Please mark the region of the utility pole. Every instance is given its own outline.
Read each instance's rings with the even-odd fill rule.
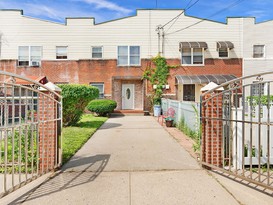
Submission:
[[[160,25],[158,25],[156,29],[158,36],[158,54],[160,55],[164,55],[164,42],[165,44],[164,39],[164,34],[165,36],[164,32],[164,28]]]

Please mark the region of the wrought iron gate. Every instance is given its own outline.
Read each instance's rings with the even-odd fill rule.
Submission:
[[[62,116],[61,96],[57,93],[49,89],[43,85],[32,80],[10,73],[0,71],[0,198],[30,181],[44,174],[53,170],[61,164],[61,138]]]
[[[202,108],[202,114],[201,118],[202,126],[202,164],[207,168],[219,170],[256,184],[273,190],[273,71],[261,74],[244,77],[233,80],[223,84],[203,94],[201,98]]]

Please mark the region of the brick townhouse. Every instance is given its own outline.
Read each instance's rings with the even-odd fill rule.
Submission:
[[[242,76],[244,43],[243,34],[246,24],[255,24],[252,18],[227,18],[226,23],[212,21],[189,16],[183,13],[174,24],[169,24],[163,27],[169,20],[180,14],[184,10],[152,10],[142,9],[136,11],[136,15],[101,23],[95,23],[95,18],[66,18],[65,24],[57,23],[25,16],[21,10],[0,10],[0,69],[6,71],[26,76],[46,76],[48,80],[54,83],[77,83],[97,86],[100,90],[100,97],[115,99],[118,103],[117,109],[147,110],[149,105],[147,98],[152,88],[142,77],[143,72],[151,63],[151,58],[159,53],[166,58],[170,65],[176,65],[177,69],[172,69],[168,80],[169,88],[164,91],[164,95],[169,98],[187,101],[199,101],[200,88],[211,82],[219,84],[235,78]]]

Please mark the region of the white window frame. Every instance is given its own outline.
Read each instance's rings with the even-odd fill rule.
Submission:
[[[104,51],[103,46],[91,46],[91,58],[94,59],[103,59],[103,49]],[[93,57],[93,48],[101,48],[101,57]]]
[[[265,95],[266,85],[266,83],[258,83],[255,81],[253,81],[253,85],[252,83],[250,88],[251,90],[251,96],[258,96],[262,95],[261,96]],[[261,86],[261,94],[259,94],[259,86]]]
[[[230,52],[230,49],[228,48],[218,48],[218,57],[221,58],[229,58],[230,53],[229,55]],[[220,49],[226,49],[227,51],[227,56],[220,56]]]
[[[265,45],[263,44],[254,44],[253,47],[253,58],[265,58]],[[259,54],[257,53],[255,53],[255,46],[262,46],[263,48],[263,54],[262,52],[263,56],[261,57],[256,57],[254,56]]]
[[[193,64],[193,52],[194,54],[193,50],[196,48],[190,48],[191,50],[191,63],[189,64],[183,64],[183,49],[182,47],[181,54],[181,65],[194,66],[204,66],[205,62],[205,60],[204,56],[205,52],[204,48],[200,48],[202,49],[202,64]]]
[[[30,66],[31,67],[40,67],[41,65],[42,55],[43,47],[41,46],[18,46],[18,67]],[[21,64],[19,63],[24,61],[20,61],[19,55],[20,53],[20,47],[27,47],[28,49],[28,64],[26,65],[19,65]],[[39,55],[40,59],[38,60],[34,60],[36,61],[31,60],[32,58],[31,51],[32,47],[40,47],[40,57]],[[35,65],[34,63],[35,61]]]
[[[94,86],[94,87],[103,85],[103,92],[100,92],[99,95],[99,99],[103,99],[105,95],[104,92],[105,94],[105,87],[104,82],[90,82],[89,85]]]
[[[68,46],[56,46],[55,50],[56,50],[55,54],[56,60],[67,60],[68,58]],[[58,49],[59,48],[61,48],[59,47],[66,48],[66,58],[58,58],[58,51],[57,53]]]
[[[122,45],[124,46],[117,46],[117,65],[120,66],[141,66],[141,47],[136,45],[132,45],[128,46],[126,45]],[[130,54],[130,47],[139,47],[139,63],[137,64],[131,64],[130,59],[131,55]],[[128,64],[119,64],[119,59],[118,61],[119,57],[119,47],[127,47],[128,52],[127,55]]]

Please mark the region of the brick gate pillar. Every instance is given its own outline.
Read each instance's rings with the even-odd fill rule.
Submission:
[[[221,91],[222,93],[223,88],[221,88],[216,90],[212,93],[208,93],[202,96],[202,141],[202,162],[207,164],[212,165],[219,167],[223,166],[222,150],[223,150],[222,144],[223,138],[223,123],[221,119],[223,115],[222,104],[222,96]],[[216,83],[211,83],[201,89],[203,95],[207,91],[212,89],[218,86]]]
[[[59,162],[58,149],[59,145],[58,144],[59,140],[58,139],[60,135],[60,124],[58,119],[59,111],[58,97],[49,91],[41,87],[40,91],[44,94],[39,94],[38,103],[39,131],[39,173],[43,173],[54,169]],[[59,94],[61,91],[61,89],[52,83],[50,82],[44,85]]]

